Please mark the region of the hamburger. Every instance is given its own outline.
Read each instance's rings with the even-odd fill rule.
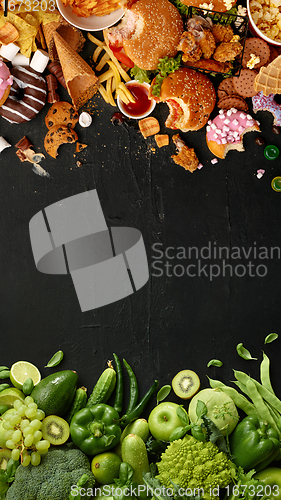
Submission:
[[[210,79],[204,74],[189,68],[180,68],[165,77],[162,82],[159,97],[153,96],[153,81],[151,86],[149,96],[159,102],[166,102],[169,108],[169,114],[164,125],[171,129],[178,129],[184,132],[198,130],[205,126],[216,103],[216,94],[215,89]]]
[[[175,6],[168,0],[138,0],[125,10],[126,11],[122,20],[117,26],[104,30],[104,36],[105,40],[117,57],[123,52],[131,61],[135,65],[144,70],[156,70],[159,58],[167,57],[174,57],[177,53],[177,47],[184,29],[181,15]]]

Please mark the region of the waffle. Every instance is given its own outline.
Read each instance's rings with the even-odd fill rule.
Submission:
[[[270,94],[281,94],[281,55],[280,55],[272,61],[268,66],[264,66],[260,68],[260,70],[255,79],[254,86],[255,90],[258,92],[262,91],[265,96],[267,96]]]

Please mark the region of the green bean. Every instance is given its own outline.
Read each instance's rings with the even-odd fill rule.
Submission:
[[[231,397],[236,406],[246,413],[248,415],[257,415],[257,412],[253,404],[245,397],[241,394],[235,389],[229,386],[227,386],[221,382],[217,380],[211,379],[209,377],[210,386],[213,388],[217,388],[221,389],[224,393]]]
[[[245,394],[248,396],[248,391],[247,393],[246,385],[238,381],[234,381],[235,385]]]
[[[263,352],[263,359],[260,365],[260,379],[263,386],[273,394],[275,393],[271,384],[269,366],[270,368],[270,361],[267,355]]]
[[[254,381],[249,377],[248,381],[247,381],[246,385],[249,395],[253,402],[261,419],[268,422],[271,426],[278,430],[277,426],[275,422],[275,421],[271,415],[269,410],[264,401],[258,390]]]
[[[260,394],[267,402],[271,404],[271,406],[281,413],[281,401],[273,394],[261,384],[255,380],[251,379],[256,385]],[[243,383],[249,379],[251,378],[251,377],[243,372],[235,371],[235,375],[237,379]]]
[[[270,404],[265,401],[265,403],[268,408],[271,415],[275,422],[279,432],[281,438],[281,416]]]

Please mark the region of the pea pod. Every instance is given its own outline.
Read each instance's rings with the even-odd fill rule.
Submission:
[[[4,384],[0,384],[0,392],[4,390],[5,389],[9,388],[11,386],[7,383],[2,383]]]
[[[1,403],[0,408],[0,415],[1,415],[6,412],[9,408],[10,407],[6,405],[2,405]]]
[[[34,384],[32,378],[27,378],[29,379],[26,379],[23,385],[22,390],[22,391],[26,396],[31,394],[32,391],[34,387]]]
[[[5,370],[9,370],[10,369],[6,366],[0,366],[0,372]]]
[[[4,370],[0,371],[0,379],[5,379],[10,378],[10,370]]]
[[[233,388],[217,380],[211,379],[208,377],[211,388],[218,388],[220,389],[228,395],[234,402],[237,407],[243,411],[248,415],[257,415],[257,412],[254,406],[248,399]]]

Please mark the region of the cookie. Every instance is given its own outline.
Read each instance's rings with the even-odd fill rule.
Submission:
[[[44,142],[44,146],[46,151],[51,157],[56,158],[58,154],[58,150],[59,146],[65,143],[73,143],[78,140],[77,133],[70,127],[65,126],[60,124],[58,125],[53,125],[48,131],[45,137]]]
[[[221,98],[237,93],[236,92],[233,85],[233,77],[229,77],[223,80],[222,80],[218,87],[217,93],[218,99],[222,99]]]
[[[217,104],[217,107],[221,109],[226,109],[226,110],[234,108],[238,110],[244,111],[247,112],[248,110],[248,105],[245,100],[242,96],[236,95],[232,94],[234,95],[224,97],[219,100]]]
[[[257,73],[256,71],[248,69],[242,69],[239,77],[234,77],[233,80],[233,85],[236,91],[236,93],[245,98],[254,96],[257,93],[254,88],[255,76],[256,78]]]
[[[79,119],[79,115],[75,109],[74,109],[73,105],[68,102],[64,101],[60,101],[53,104],[46,115],[45,119],[45,123],[48,129],[49,129],[55,125],[62,125],[66,126],[70,128],[74,128],[77,123]]]
[[[247,69],[247,64],[250,60],[253,54],[260,58],[260,62],[256,63],[254,67],[257,69],[266,64],[270,57],[270,49],[268,44],[263,40],[259,38],[248,38],[245,42],[244,51],[242,61],[242,67]]]

